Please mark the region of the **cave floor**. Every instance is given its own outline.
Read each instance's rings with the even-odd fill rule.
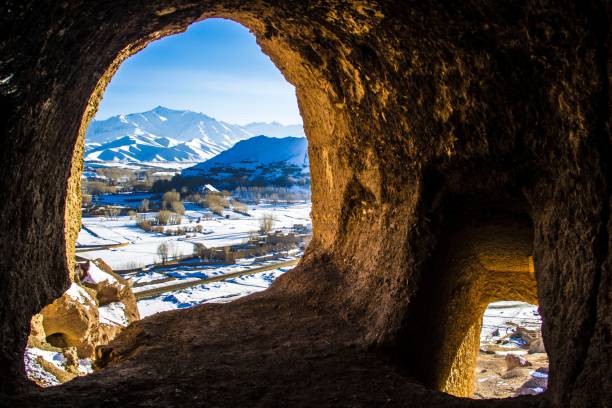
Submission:
[[[187,406],[236,407],[296,407],[451,406],[535,406],[541,399],[532,397],[507,400],[473,400],[456,398],[427,389],[411,380],[389,354],[360,346],[361,332],[346,321],[339,318],[340,314],[312,304],[287,299],[269,290],[228,304],[205,304],[194,308],[163,313],[143,320],[131,326],[111,345],[116,360],[104,369],[57,387],[31,389],[19,397],[1,398],[10,405],[91,407],[112,406],[166,407]]]

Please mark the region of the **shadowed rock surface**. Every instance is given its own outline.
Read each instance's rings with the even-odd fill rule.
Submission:
[[[211,1],[143,1],[94,3],[73,1],[6,1],[0,8],[2,29],[0,68],[0,182],[3,193],[0,199],[0,368],[2,401],[10,404],[90,406],[118,405],[307,406],[467,406],[611,406],[612,278],[610,268],[610,83],[609,4],[597,1],[469,1],[448,5],[433,1]],[[99,355],[105,370],[56,388],[39,391],[26,383],[22,358],[31,317],[67,289],[80,219],[80,177],[85,129],[113,73],[124,59],[159,37],[184,30],[191,22],[208,17],[227,17],[245,25],[295,88],[309,143],[313,200],[313,240],[300,266],[280,279],[271,290],[228,305],[208,305],[152,317],[132,325]],[[501,230],[515,222],[528,226],[543,322],[544,342],[550,358],[550,387],[544,396],[505,401],[472,401],[444,395],[433,388],[463,396],[465,391],[452,385],[448,356],[458,351],[430,339],[438,333],[455,340],[467,336],[464,325],[450,325],[446,313],[460,293],[468,296],[480,274],[453,264],[461,248],[477,247],[479,231]],[[466,357],[463,369],[474,370]]]

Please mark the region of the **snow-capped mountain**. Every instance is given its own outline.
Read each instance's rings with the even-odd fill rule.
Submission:
[[[274,138],[263,136],[257,136],[237,143],[231,148],[220,153],[216,156],[195,166],[183,170],[181,175],[185,177],[200,177],[215,185],[221,186],[230,185],[268,184],[287,185],[308,184],[310,180],[307,144],[306,138],[289,137],[281,138]]]
[[[245,126],[241,126],[219,121],[204,114],[188,111],[174,110],[160,106],[147,112],[115,116],[105,120],[93,120],[87,128],[85,161],[156,162],[202,162],[229,148],[239,141],[263,133],[273,136],[303,136],[303,129],[301,125],[292,125],[286,126],[276,122],[268,123],[252,123]]]
[[[152,135],[129,135],[104,144],[91,144],[86,147],[85,156],[85,161],[102,161],[107,162],[111,161],[132,162],[194,162],[209,159],[225,149],[221,146],[207,142],[202,139],[195,139],[185,142],[180,142],[174,139],[165,137],[159,137]]]
[[[229,147],[239,140],[255,135],[239,126],[226,123],[215,119],[204,114],[190,111],[175,110],[159,106],[154,109],[146,112],[115,116],[101,121],[93,120],[87,130],[86,139],[88,143],[106,143],[127,135],[151,134],[155,136],[171,138],[180,141],[189,141],[195,139],[202,139],[208,143]]]

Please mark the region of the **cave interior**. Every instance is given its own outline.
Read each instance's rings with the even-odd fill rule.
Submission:
[[[187,406],[534,406],[579,407],[612,406],[612,299],[610,195],[610,3],[598,1],[472,1],[455,4],[434,1],[372,0],[300,2],[273,0],[192,0],[109,2],[6,1],[0,6],[3,36],[0,40],[1,175],[0,222],[0,368],[2,404],[13,406]],[[22,361],[31,317],[67,290],[74,267],[74,245],[80,225],[80,180],[85,129],[96,111],[105,88],[121,62],[156,39],[185,30],[193,22],[212,17],[228,18],[252,30],[261,48],[294,86],[308,139],[312,179],[313,239],[300,265],[277,280],[269,290],[225,305],[212,304],[156,315],[133,324],[112,343],[97,350],[99,371],[57,387],[40,389],[27,382]],[[504,400],[471,401],[473,370],[481,315],[488,302],[508,298],[538,303],[543,317],[543,337],[550,360],[549,388],[544,394]]]

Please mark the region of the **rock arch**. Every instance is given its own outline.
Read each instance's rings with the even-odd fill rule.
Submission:
[[[66,289],[73,258],[72,246],[78,229],[77,210],[82,132],[119,61],[158,37],[183,30],[191,22],[210,16],[232,18],[253,30],[260,45],[295,86],[309,142],[312,172],[314,240],[300,266],[277,282],[270,291],[227,306],[207,306],[183,313],[179,322],[174,313],[150,319],[127,330],[104,355],[121,361],[97,376],[31,398],[33,402],[53,398],[59,403],[71,392],[78,392],[84,403],[106,396],[128,403],[130,398],[172,398],[175,391],[145,394],[138,385],[152,352],[175,337],[188,350],[211,345],[187,334],[199,328],[206,331],[210,342],[223,335],[249,339],[240,357],[260,370],[293,379],[299,369],[331,376],[339,364],[355,368],[342,373],[343,392],[328,383],[297,387],[293,398],[304,405],[326,398],[338,398],[353,390],[372,404],[390,392],[407,404],[469,404],[410,384],[386,358],[397,352],[403,356],[403,366],[429,385],[437,383],[405,347],[407,334],[420,319],[417,299],[424,299],[426,275],[437,268],[433,254],[439,253],[452,230],[447,227],[455,215],[451,201],[483,203],[493,197],[506,202],[521,198],[533,223],[533,255],[546,345],[551,361],[551,384],[545,400],[557,406],[588,406],[610,404],[610,256],[609,6],[599,0],[583,4],[548,1],[465,3],[451,7],[435,1],[349,1],[294,2],[157,0],[97,4],[81,1],[6,2],[1,6],[2,26],[11,35],[1,39],[0,90],[1,125],[0,176],[3,193],[0,203],[0,295],[0,373],[3,391],[19,397],[24,384],[22,358],[30,317]],[[258,399],[264,406],[273,402],[244,390],[231,396],[210,384],[204,391],[218,404]],[[238,312],[260,323],[235,332],[227,315]],[[271,349],[256,340],[269,329],[287,341]],[[263,387],[280,401],[290,402],[272,377],[264,376]],[[277,350],[280,365],[259,361],[250,350]],[[376,378],[376,393],[359,386],[365,366]],[[165,369],[175,373],[181,370],[168,359]],[[212,356],[202,356],[214,367],[222,367]],[[313,360],[292,360],[296,355],[307,356],[311,351]],[[162,336],[149,335],[167,324]],[[272,309],[278,314],[274,321],[266,317]],[[415,351],[424,345],[413,339]]]
[[[489,303],[509,299],[538,304],[535,271],[533,261],[533,227],[527,216],[500,209],[478,207],[478,211],[454,211],[461,214],[445,224],[445,231],[434,255],[433,263],[420,283],[420,293],[412,302],[410,317],[406,323],[400,344],[406,342],[406,358],[414,369],[413,374],[431,387],[459,396],[472,397],[474,390],[474,370],[479,349],[483,313]]]

